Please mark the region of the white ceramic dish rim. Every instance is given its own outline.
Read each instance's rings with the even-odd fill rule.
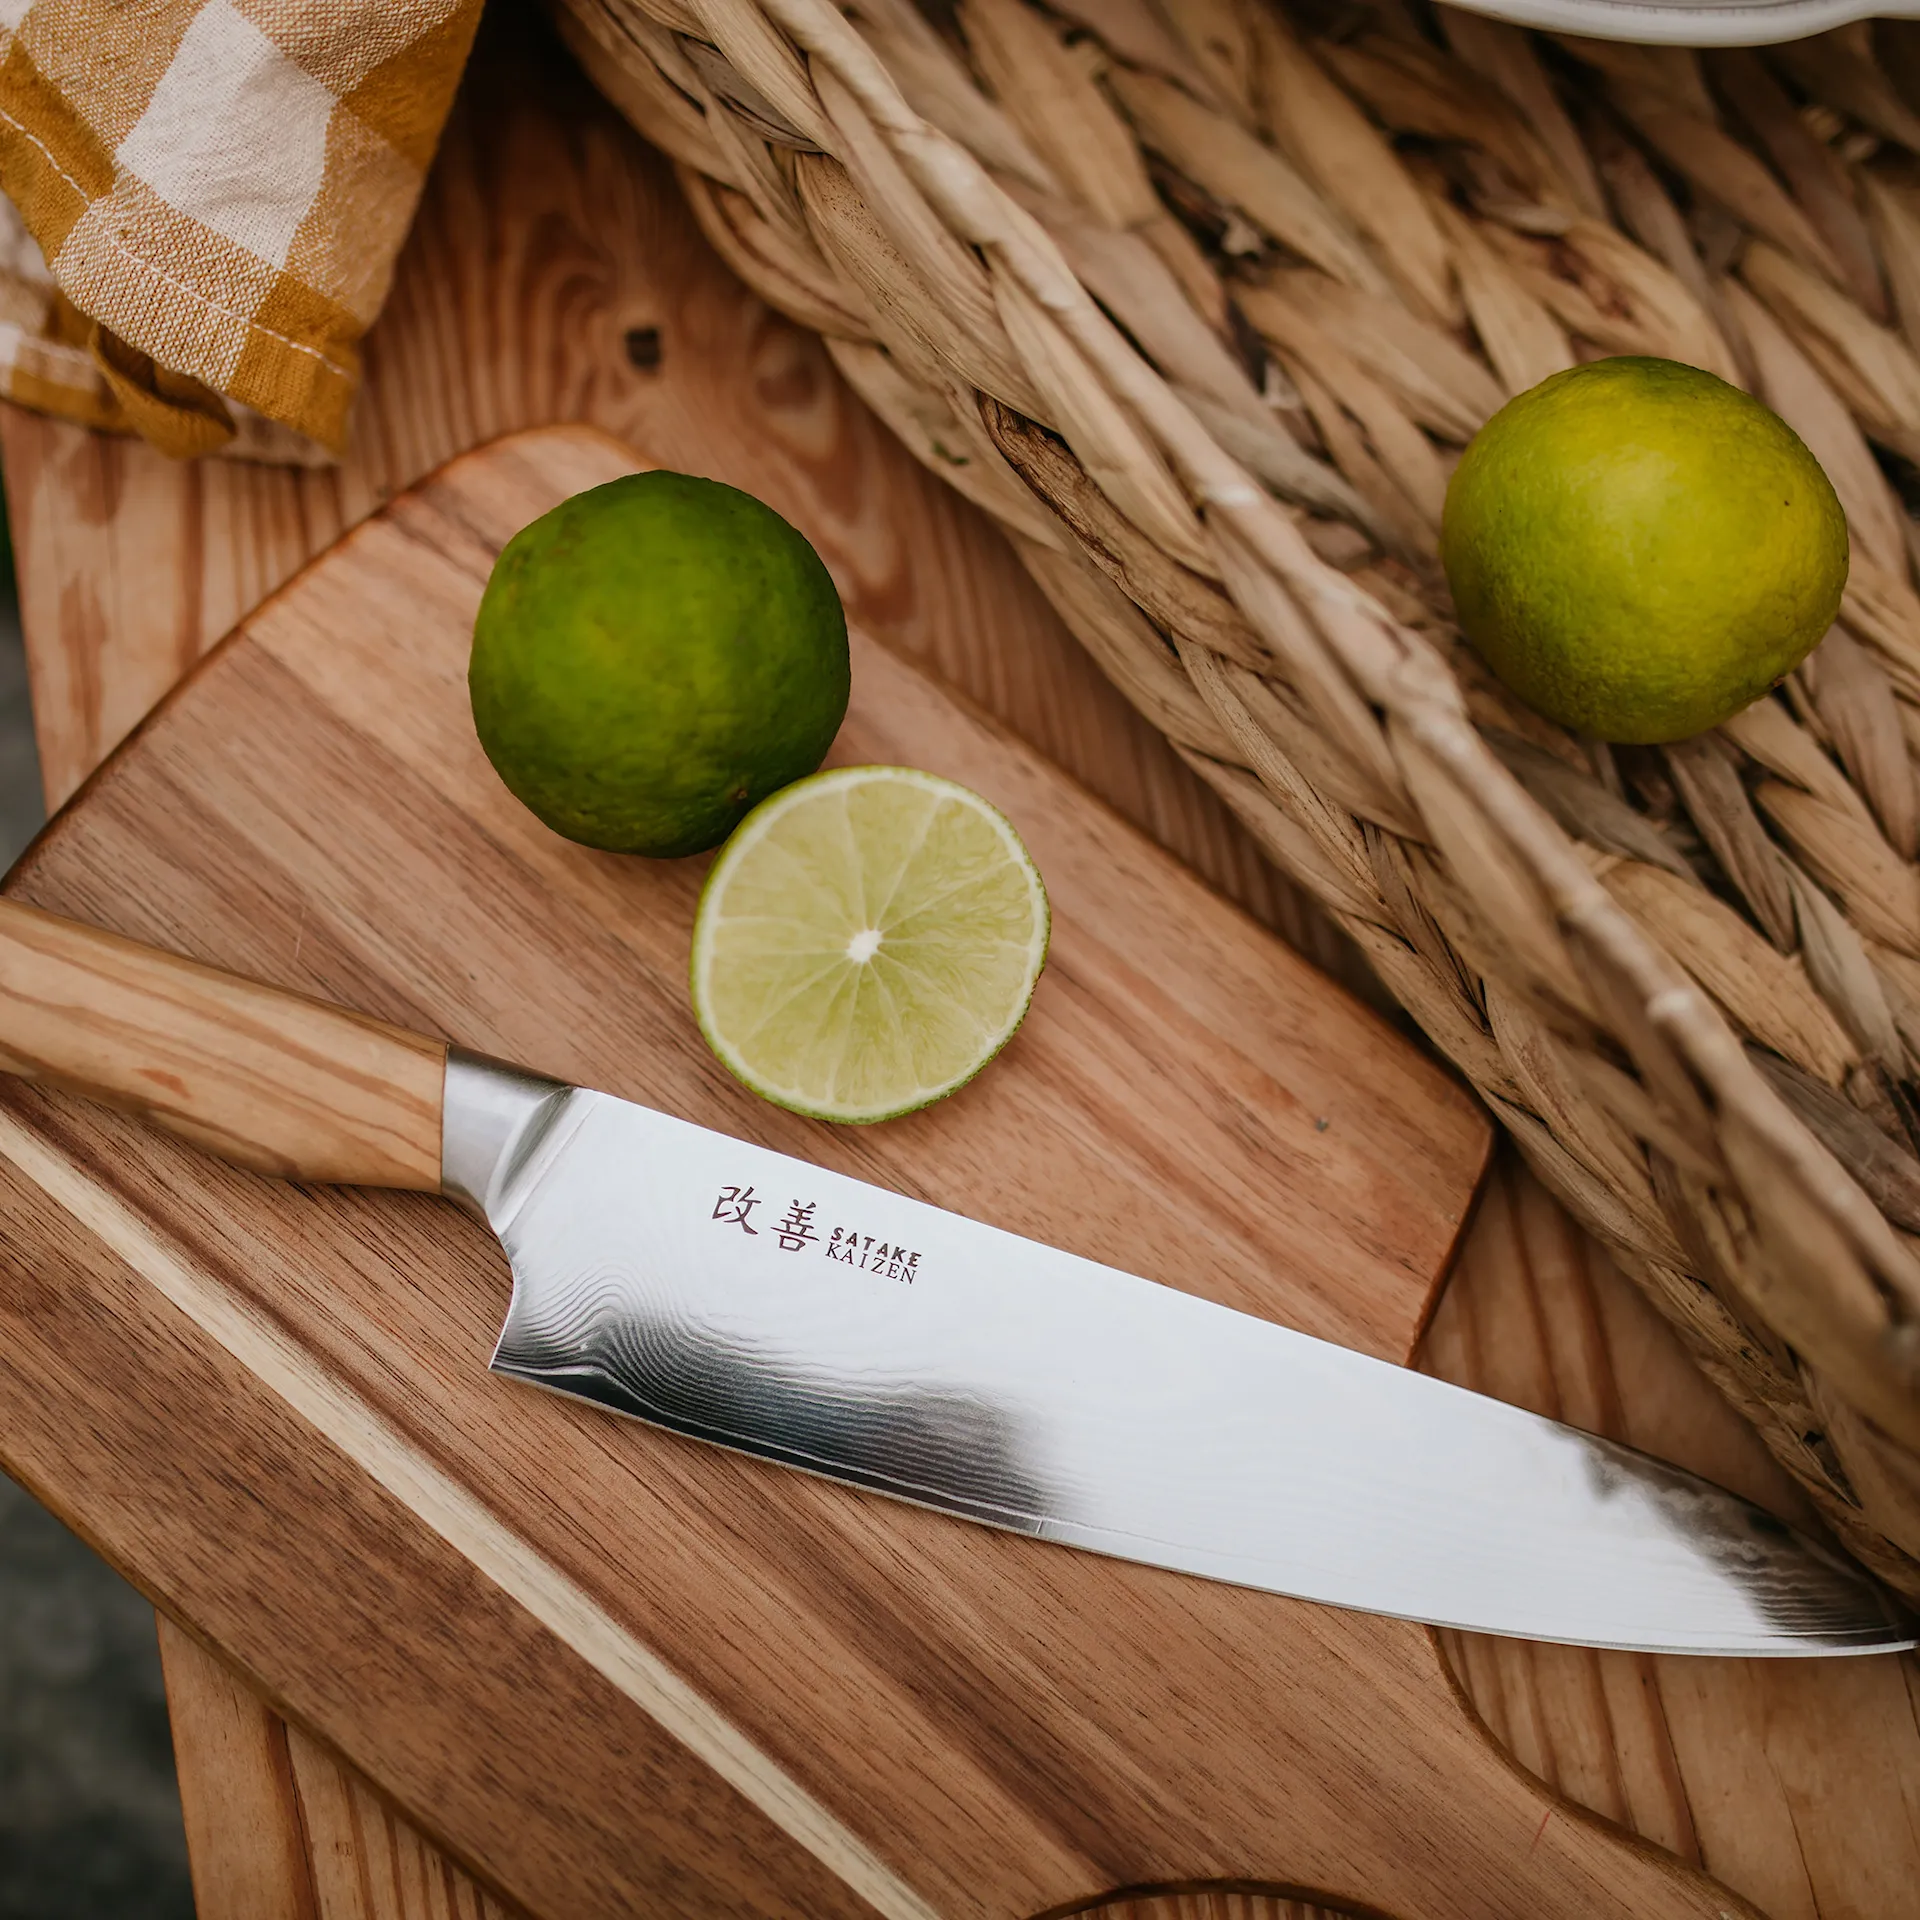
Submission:
[[[1805,37],[1862,19],[1920,17],[1920,0],[1890,4],[1859,0],[1706,0],[1705,5],[1642,4],[1640,0],[1464,0],[1467,9],[1532,27],[1591,38],[1703,47],[1764,45]]]

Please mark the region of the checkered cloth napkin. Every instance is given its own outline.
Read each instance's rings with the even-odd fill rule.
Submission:
[[[27,405],[142,435],[176,456],[220,450],[293,460],[341,448],[358,375],[358,342],[380,308],[477,24],[481,0],[0,0],[0,189],[11,203],[0,220],[0,392]]]

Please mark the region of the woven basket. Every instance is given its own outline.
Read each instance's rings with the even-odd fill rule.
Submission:
[[[1920,460],[1920,127],[1897,80],[1920,42],[1862,26],[1779,50],[1706,54],[1542,39],[1476,16],[1390,0],[1318,11],[1243,0],[968,0],[923,12],[901,0],[559,0],[561,28],[602,89],[674,161],[708,236],[761,296],[822,335],[844,376],[929,467],[994,516],[1094,659],[1338,926],[1504,1123],[1541,1177],[1620,1259],[1865,1565],[1920,1599],[1920,809],[1912,753],[1920,744],[1920,537],[1888,476]],[[1664,750],[1610,750],[1566,735],[1508,698],[1460,645],[1434,555],[1441,500],[1456,452],[1506,397],[1577,361],[1624,351],[1688,360],[1752,389],[1787,418],[1826,465],[1851,519],[1854,563],[1841,623],[1787,685],[1713,734]]]

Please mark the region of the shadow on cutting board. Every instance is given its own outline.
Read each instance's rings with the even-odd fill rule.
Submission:
[[[23,1490],[0,1475],[0,1920],[189,1920],[193,1907],[152,1609]],[[11,865],[43,817],[4,506],[0,504],[0,871]]]

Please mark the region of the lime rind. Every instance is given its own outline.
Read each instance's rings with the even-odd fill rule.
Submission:
[[[1448,485],[1439,547],[1461,632],[1493,673],[1523,702],[1572,732],[1619,744],[1668,744],[1706,731],[1768,693],[1820,642],[1839,613],[1850,566],[1846,512],[1818,460],[1786,422],[1757,399],[1700,368],[1633,355],[1590,363],[1556,374],[1510,401],[1485,424],[1461,457]]]
[[[704,1038],[727,1069],[764,1099],[813,1118],[864,1125],[915,1112],[966,1085],[1004,1046],[1022,1022],[1047,954],[1051,915],[1042,879],[1009,820],[973,791],[936,775],[899,767],[851,767],[813,775],[764,800],[733,834],[708,875],[696,917],[690,971],[693,1007]]]

